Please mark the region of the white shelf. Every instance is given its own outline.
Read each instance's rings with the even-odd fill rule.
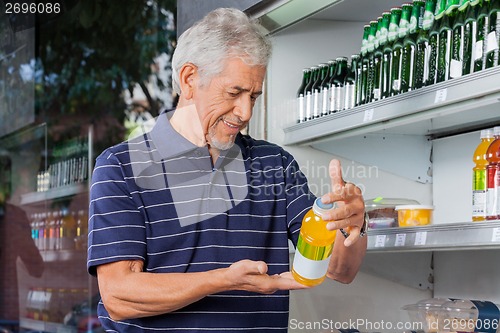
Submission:
[[[42,257],[44,262],[59,262],[68,261],[81,262],[85,263],[87,254],[88,253],[84,250],[41,250],[40,253]]]
[[[376,133],[427,136],[431,138],[439,137],[472,130],[490,127],[500,122],[500,67],[495,67],[437,84],[375,102],[363,105],[285,128],[285,145],[309,145],[322,142]]]
[[[41,192],[33,192],[25,194],[21,196],[21,203],[22,205],[38,203],[43,201],[57,199],[74,195],[87,191],[87,187],[86,184],[72,184],[74,185],[69,185],[51,189]]]
[[[401,227],[382,229],[373,229],[369,231],[368,244],[368,252],[399,252],[408,251],[412,252],[419,251],[486,249],[500,249],[500,220],[494,220],[496,221],[472,222],[411,227]]]
[[[58,323],[50,322],[35,320],[27,318],[20,318],[20,327],[42,332],[67,333],[76,333],[77,331],[75,327],[68,326]]]

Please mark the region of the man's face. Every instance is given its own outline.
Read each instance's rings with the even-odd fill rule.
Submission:
[[[201,123],[204,134],[208,144],[213,148],[221,150],[229,149],[234,143],[235,138],[239,131],[246,126],[252,115],[252,110],[256,99],[262,92],[262,86],[266,68],[263,66],[251,66],[246,64],[239,58],[234,57],[227,60],[224,70],[202,86],[198,85],[194,95],[194,100]]]

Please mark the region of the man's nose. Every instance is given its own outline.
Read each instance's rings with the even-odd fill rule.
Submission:
[[[242,97],[238,99],[238,102],[234,109],[234,114],[239,117],[242,122],[248,122],[250,119],[252,115],[253,103],[251,97],[246,96],[242,96]]]

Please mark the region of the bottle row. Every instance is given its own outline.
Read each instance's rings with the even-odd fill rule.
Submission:
[[[42,192],[54,188],[81,183],[85,182],[88,178],[88,158],[86,155],[68,159],[51,164],[47,169],[48,170],[38,172],[37,177],[37,192]]]
[[[494,128],[481,131],[481,142],[476,149],[474,153],[473,160],[475,164],[473,171],[472,202],[473,211],[472,216],[473,221],[495,220],[500,218],[500,126]]]
[[[50,322],[67,324],[71,319],[73,307],[88,298],[88,289],[80,288],[64,289],[66,288],[50,288],[34,287],[29,289],[26,301],[26,317],[30,319]]]
[[[70,211],[65,207],[41,213],[35,213],[30,216],[31,235],[35,244],[40,251],[78,250],[85,250],[87,246],[88,228],[88,218],[85,210],[74,211]]]
[[[499,65],[500,25],[500,0],[414,0],[413,3],[405,3],[400,7],[392,8],[390,12],[385,12],[377,19],[364,26],[361,53],[352,55],[349,64],[348,57],[341,57],[303,70],[302,81],[297,93],[297,122],[302,122],[347,109],[393,96]]]

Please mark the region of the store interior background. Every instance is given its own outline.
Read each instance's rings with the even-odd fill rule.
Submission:
[[[32,220],[47,219],[40,214],[59,212],[65,209],[76,214],[88,206],[86,181],[72,185],[70,194],[37,200],[37,175],[51,165],[63,161],[74,138],[87,143],[87,149],[76,150],[76,154],[89,156],[89,173],[92,161],[105,147],[124,140],[132,128],[174,104],[170,83],[169,57],[175,45],[175,39],[184,29],[210,9],[224,5],[246,9],[260,1],[164,0],[133,1],[134,6],[115,0],[102,2],[69,0],[64,2],[61,15],[30,16],[13,18],[0,11],[0,203],[5,207],[9,204],[20,209],[10,208],[18,215],[14,220],[27,225],[18,230],[4,223],[0,227],[0,326],[15,327],[20,317],[32,331],[51,331],[54,327],[44,324],[43,316],[59,322],[80,331],[100,331],[93,310],[98,292],[95,279],[88,276],[85,267],[85,250],[40,250],[40,246],[31,249],[39,255],[26,257],[26,248],[16,235],[30,236]],[[369,253],[356,280],[348,286],[329,281],[312,290],[292,292],[290,318],[302,322],[316,322],[325,319],[340,323],[362,318],[372,322],[409,322],[408,314],[400,307],[432,296],[490,300],[500,304],[500,268],[496,265],[498,250],[475,250],[471,251],[431,251],[396,253]],[[249,131],[250,135],[283,145],[283,129],[294,121],[291,105],[301,78],[301,69],[338,57],[359,52],[363,25],[384,11],[403,2],[398,0],[347,0],[327,11],[322,11],[273,34],[274,52],[267,72],[265,93],[258,102]],[[366,199],[379,196],[410,198],[436,207],[435,220],[449,223],[468,221],[471,207],[468,195],[472,153],[478,142],[478,131],[433,141],[428,161],[432,166],[433,181],[419,182],[401,175],[401,169],[412,161],[413,155],[389,159],[390,168],[365,161],[354,154],[350,156],[337,155],[334,148],[286,146],[304,169],[314,187],[321,191],[329,181],[324,168],[332,157],[339,157],[347,171],[346,179],[361,185]],[[32,310],[27,302],[28,294],[37,288],[53,294],[54,308],[64,309],[63,313],[44,313],[39,301]],[[73,305],[64,305],[61,295],[72,295]],[[32,311],[39,312],[40,319],[30,318]],[[5,299],[18,295],[18,303]],[[12,304],[18,304],[18,311],[11,313]],[[356,151],[356,146],[347,146],[347,150]],[[364,11],[355,10],[368,5]],[[1,8],[8,1],[0,1]]]

